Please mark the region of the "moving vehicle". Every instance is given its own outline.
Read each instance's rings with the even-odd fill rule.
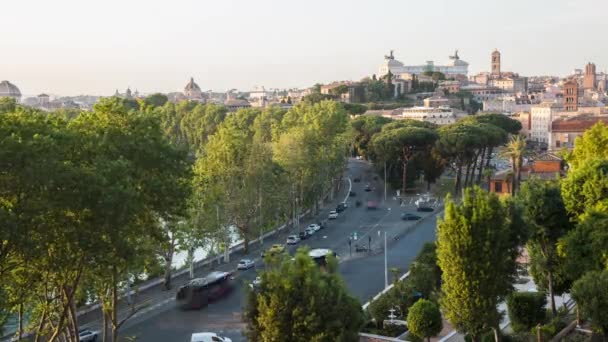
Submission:
[[[328,219],[337,219],[338,215],[337,211],[333,210],[329,212]]]
[[[371,187],[369,183],[365,185],[364,191],[369,192],[371,191]]]
[[[309,237],[313,235],[317,231],[313,228],[307,227],[305,230],[305,232]]]
[[[330,249],[320,248],[318,249],[314,249],[309,252],[309,256],[318,264],[322,266],[326,265],[326,258],[328,255],[332,255],[336,258],[338,257],[337,253],[334,252]]]
[[[377,208],[377,206],[376,202],[372,201],[368,201],[367,204],[367,209],[368,209],[372,210]]]
[[[404,220],[420,220],[421,218],[420,216],[409,213],[405,213],[401,214],[401,219]]]
[[[353,182],[357,183],[361,181],[362,180],[358,177],[354,177],[356,178],[353,178]]]
[[[199,309],[205,307],[208,303],[218,299],[228,292],[232,290],[231,273],[227,272],[215,271],[202,278],[195,278],[185,285],[181,286],[178,290],[176,296],[177,305],[183,309]]]
[[[247,259],[243,259],[238,262],[237,267],[238,270],[246,270],[255,266],[255,264],[254,260]]]
[[[421,206],[422,207],[418,207],[417,210],[419,212],[431,212],[435,210],[431,207]]]
[[[83,342],[89,342],[96,341],[100,332],[96,331],[92,331],[88,329],[79,329],[78,333],[79,335],[79,340]]]
[[[337,206],[335,211],[339,213],[345,210],[347,208],[344,205],[344,203],[339,203]]]
[[[287,237],[286,242],[287,245],[293,245],[297,244],[300,240],[300,238],[296,235],[291,235]]]
[[[312,224],[308,224],[310,225],[306,228],[310,228],[314,229],[315,232],[321,229],[321,226],[319,224],[313,223]]]
[[[261,283],[261,278],[260,276],[256,276],[256,277],[249,285],[249,287],[253,290],[257,290],[259,287]]]
[[[304,240],[308,238],[309,236],[309,235],[305,229],[304,231],[300,232],[299,235],[300,240]]]
[[[211,332],[203,332],[199,333],[193,333],[191,337],[191,341],[189,342],[231,342],[233,341],[229,338],[220,336],[215,333]]]
[[[274,244],[266,251],[261,253],[262,258],[266,256],[264,255],[271,255],[271,256],[276,254],[283,253],[285,250],[285,246],[284,246],[280,244]]]
[[[352,191],[350,191],[349,194],[350,197],[352,197],[356,196],[356,192]]]

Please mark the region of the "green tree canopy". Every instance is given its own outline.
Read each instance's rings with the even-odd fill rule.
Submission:
[[[441,313],[437,305],[429,300],[419,299],[409,310],[407,321],[408,329],[415,335],[421,338],[425,338],[430,342],[430,338],[440,333],[443,327],[443,323]]]
[[[581,136],[576,138],[574,149],[566,158],[571,167],[575,169],[582,167],[585,162],[592,159],[608,159],[608,128],[603,122],[599,122],[589,129]]]
[[[516,273],[516,258],[519,253],[518,247],[522,241],[519,219],[511,204],[501,202],[495,195],[476,188],[466,190],[461,204],[457,204],[447,197],[444,218],[438,222],[438,233],[437,248],[438,264],[442,271],[442,295],[440,302],[445,316],[459,332],[470,334],[476,342],[484,331],[497,328],[500,316],[497,310],[498,303],[511,291]]]
[[[586,274],[574,283],[571,294],[579,307],[582,315],[590,319],[593,327],[604,335],[604,340],[608,335],[608,310],[605,309],[608,307],[608,271],[593,271]]]
[[[586,161],[573,170],[570,171],[567,176],[562,182],[562,193],[567,210],[573,215],[580,218],[587,210],[608,211],[608,160],[601,160],[595,159]]]
[[[307,249],[299,249],[293,260],[286,256],[262,273],[259,290],[249,292],[247,306],[245,310],[245,320],[247,324],[247,338],[253,341],[329,341],[356,341],[363,322],[363,312],[357,300],[349,295],[343,282],[336,272],[336,261],[329,256],[329,267],[322,269],[309,257]]]
[[[557,293],[561,293],[567,290],[568,285],[564,278],[560,276],[561,284],[557,284],[556,275],[563,266],[564,260],[557,254],[557,241],[571,229],[571,223],[562,199],[559,183],[532,179],[523,184],[517,199],[521,206],[525,223],[529,232],[528,248],[530,252],[531,264],[531,272],[536,284],[547,289],[550,296],[552,313],[557,314],[555,303],[556,284],[558,289]]]

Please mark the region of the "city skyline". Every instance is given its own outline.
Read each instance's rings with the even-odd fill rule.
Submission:
[[[14,82],[25,95],[35,95],[42,92],[61,95],[112,95],[117,88],[122,91],[129,86],[144,93],[181,91],[191,76],[205,90],[223,91],[233,88],[249,90],[256,86],[271,88],[305,87],[335,80],[357,80],[375,73],[385,54],[392,49],[399,60],[409,64],[422,64],[429,59],[441,64],[458,48],[462,59],[470,63],[469,74],[490,70],[490,52],[496,48],[502,52],[504,69],[527,75],[566,75],[590,62],[596,63],[600,72],[607,68],[608,53],[594,32],[605,32],[608,25],[601,18],[608,8],[608,3],[597,0],[569,1],[564,0],[529,3],[524,0],[487,2],[471,0],[456,3],[440,0],[425,4],[393,1],[378,1],[371,5],[362,1],[308,2],[295,7],[273,0],[262,0],[253,4],[245,1],[226,1],[211,4],[185,0],[173,2],[171,6],[159,1],[121,3],[115,0],[83,3],[70,0],[62,0],[51,3],[26,0],[4,4],[0,20],[15,32],[4,37],[0,44],[3,57],[0,66],[0,79]]]

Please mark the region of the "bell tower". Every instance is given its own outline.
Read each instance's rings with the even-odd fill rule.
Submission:
[[[491,57],[491,72],[492,76],[495,76],[500,77],[501,71],[501,56],[500,52],[496,49],[492,52]]]

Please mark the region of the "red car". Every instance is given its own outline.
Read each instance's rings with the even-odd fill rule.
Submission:
[[[367,209],[376,209],[377,207],[377,206],[376,202],[372,201],[368,201],[367,204]]]

